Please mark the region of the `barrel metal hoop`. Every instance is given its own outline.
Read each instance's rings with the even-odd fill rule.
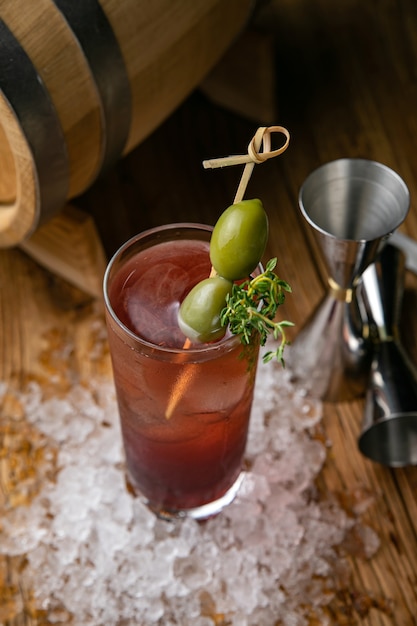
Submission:
[[[79,43],[82,51],[89,66],[98,92],[101,104],[104,129],[103,135],[102,160],[99,174],[109,168],[122,154],[127,141],[131,123],[132,108],[130,83],[124,60],[116,37],[108,19],[98,0],[83,0],[79,3],[72,0],[54,0],[55,4],[65,19]]]
[[[69,160],[65,138],[58,115],[48,92],[32,61],[3,20],[0,18],[0,68],[0,89],[16,116],[33,157],[38,183],[39,202],[36,208],[36,219],[40,224],[54,215],[66,202],[69,183]]]

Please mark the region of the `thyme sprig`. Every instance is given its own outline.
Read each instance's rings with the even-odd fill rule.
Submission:
[[[242,344],[247,345],[251,343],[254,333],[259,333],[260,345],[264,346],[271,332],[275,340],[280,339],[280,343],[276,351],[269,351],[262,357],[265,363],[275,358],[285,367],[283,354],[285,346],[288,343],[284,329],[293,325],[292,321],[276,321],[275,317],[279,306],[285,302],[285,292],[291,293],[291,286],[275,274],[274,270],[277,264],[277,259],[273,258],[267,264],[264,272],[239,284],[234,283],[231,294],[227,296],[226,305],[221,314],[221,322],[224,327],[228,325],[232,334],[240,335]]]

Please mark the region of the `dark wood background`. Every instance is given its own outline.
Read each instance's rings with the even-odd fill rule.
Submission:
[[[407,182],[413,203],[402,230],[417,240],[417,4],[412,0],[326,0],[279,0],[264,3],[253,24],[273,41],[277,111],[273,120],[248,119],[213,103],[204,90],[197,89],[162,126],[73,203],[93,216],[108,256],[125,240],[140,230],[168,222],[189,221],[212,223],[232,201],[242,172],[238,166],[217,170],[203,170],[203,159],[244,152],[259,122],[287,126],[292,137],[289,149],[281,156],[255,168],[246,197],[261,197],[270,218],[271,230],[267,256],[278,256],[281,272],[293,287],[293,296],[288,298],[282,315],[295,321],[294,336],[325,292],[327,275],[323,259],[298,209],[298,191],[305,178],[316,166],[341,157],[359,157],[377,160],[396,170]],[[342,584],[328,610],[332,625],[361,624],[368,626],[410,626],[417,623],[417,468],[390,470],[362,458],[356,444],[361,425],[363,405],[361,400],[350,404],[325,405],[321,436],[331,442],[328,457],[318,482],[318,489],[332,494],[352,516],[365,498],[371,501],[363,520],[376,531],[382,545],[370,560],[358,549],[343,555],[351,564],[350,578]],[[78,367],[86,373],[86,346],[81,347],[84,325],[92,314],[89,305],[69,305],[64,313],[57,304],[49,275],[19,250],[0,251],[2,348],[1,379],[19,385],[40,366],[33,364],[46,343],[53,344],[61,335],[74,337]],[[417,363],[417,277],[408,272],[400,331],[410,354]],[[19,561],[5,558],[0,564],[4,606],[11,583],[17,584]],[[13,624],[48,624],[29,610],[23,615],[17,611]],[[42,363],[43,375],[58,363]],[[54,325],[56,335],[45,330],[47,323]]]

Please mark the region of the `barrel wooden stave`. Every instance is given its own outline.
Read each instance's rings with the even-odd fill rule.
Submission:
[[[128,153],[157,127],[199,83],[202,79],[218,61],[246,24],[253,4],[252,0],[178,0],[163,0],[148,3],[145,11],[143,4],[133,0],[128,0],[130,20],[123,19],[124,8],[118,0],[100,0],[119,42],[124,59],[132,90],[132,108],[134,112],[128,140],[124,153]]]
[[[44,103],[50,117],[55,124],[55,149],[44,155],[40,154],[48,143],[43,136],[38,146],[34,147],[33,137],[26,137],[27,127],[0,84],[0,135],[8,139],[0,147],[0,161],[4,166],[0,175],[8,178],[0,183],[0,247],[17,245],[31,234],[39,225],[61,209],[65,202],[86,190],[101,173],[106,160],[106,148],[112,133],[118,135],[117,123],[127,129],[119,154],[107,155],[113,159],[129,152],[158,126],[198,84],[216,63],[245,25],[252,7],[252,0],[156,0],[149,2],[134,0],[86,0],[78,6],[63,0],[3,0],[0,4],[0,18],[31,64],[48,101]],[[107,111],[107,119],[103,98],[118,86],[117,76],[108,75],[108,86],[94,74],[91,59],[83,48],[64,10],[86,10],[87,5],[99,10],[115,41],[109,42],[109,55],[121,55],[128,82],[130,119],[125,119],[126,111]],[[46,120],[41,117],[31,128],[47,135]],[[52,189],[47,206],[45,188],[50,182]],[[105,29],[97,37],[97,43],[103,45],[103,32],[110,32]],[[58,173],[63,180],[53,180]]]
[[[72,197],[85,190],[96,176],[101,158],[103,129],[102,125],[99,98],[92,74],[76,38],[60,12],[51,0],[37,0],[33,2],[26,0],[8,0],[1,3],[1,16],[30,58],[51,99],[57,113],[65,138],[69,158],[68,197]]]

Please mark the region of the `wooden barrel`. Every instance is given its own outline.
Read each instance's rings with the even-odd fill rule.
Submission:
[[[0,248],[17,245],[29,236],[37,227],[59,211],[67,201],[83,192],[110,165],[133,148],[156,128],[197,85],[219,59],[244,26],[249,16],[253,0],[79,0],[3,0],[0,4],[0,183]]]

